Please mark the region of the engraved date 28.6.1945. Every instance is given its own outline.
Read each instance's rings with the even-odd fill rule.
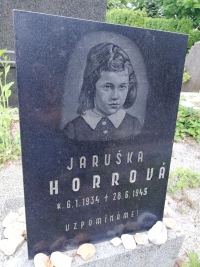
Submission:
[[[135,189],[130,191],[120,192],[115,192],[112,194],[106,194],[103,196],[92,196],[83,198],[83,197],[72,199],[74,200],[67,200],[66,205],[66,209],[82,207],[92,205],[96,205],[102,202],[119,201],[125,199],[129,199],[137,197],[139,197],[147,195],[148,191],[148,188],[141,188],[139,189]]]

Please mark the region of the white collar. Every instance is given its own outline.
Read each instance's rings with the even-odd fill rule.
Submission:
[[[82,115],[81,115],[87,124],[94,130],[99,122],[103,117],[102,115],[94,113],[92,110],[88,110]],[[112,123],[116,129],[119,127],[124,118],[126,114],[126,111],[123,109],[119,109],[117,112],[107,117]]]

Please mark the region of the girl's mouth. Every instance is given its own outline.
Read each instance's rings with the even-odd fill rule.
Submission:
[[[112,103],[108,105],[112,107],[115,108],[116,108],[120,105],[116,103]]]

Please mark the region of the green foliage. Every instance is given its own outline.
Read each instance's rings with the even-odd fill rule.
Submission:
[[[170,18],[172,19],[158,18],[145,18],[145,22],[144,24],[145,28],[148,28],[158,30],[168,31],[173,32],[177,32],[187,34],[189,35],[188,42],[188,49],[190,49],[192,45],[194,45],[195,42],[200,41],[200,31],[196,30],[192,30],[192,22],[190,19],[184,18],[180,19],[176,19]]]
[[[7,83],[7,76],[9,72],[10,68],[10,66],[8,63],[9,59],[4,54],[6,50],[0,50],[0,64],[1,64],[3,68],[3,72],[0,72],[0,167],[2,167],[4,162],[9,159],[15,159],[20,153],[20,138],[19,133],[13,134],[12,129],[12,123],[15,119],[17,109],[13,109],[9,108],[9,98],[11,94],[11,87],[13,84],[13,82]]]
[[[185,262],[182,266],[183,267],[200,267],[200,263],[198,258],[198,254],[195,252],[190,252],[188,253],[189,261]]]
[[[184,69],[183,78],[182,79],[182,83],[185,83],[190,80],[191,77],[187,71],[185,67]]]
[[[180,19],[183,18],[187,18],[191,20],[193,24],[193,27],[197,27],[199,25],[200,19],[200,1],[198,0],[163,0],[162,11],[165,17],[168,18],[176,18]]]
[[[174,19],[156,18],[148,18],[146,19],[145,20],[145,27],[147,28],[159,30],[174,32],[179,32],[187,34],[190,32],[192,25],[190,20],[185,18],[180,20]]]
[[[149,18],[145,20],[145,27],[151,29],[160,30],[176,32],[177,27],[178,23],[178,20],[170,19],[168,20],[163,18],[161,19],[155,19]]]
[[[192,28],[192,23],[190,19],[186,18],[181,18],[183,19],[178,20],[177,32],[188,34],[189,34]]]
[[[156,18],[157,17],[161,17],[162,13],[161,15],[161,8],[163,1],[161,0],[145,0],[143,4],[143,8],[144,8],[146,12],[148,17]]]
[[[195,42],[200,41],[200,31],[198,30],[191,30],[189,34],[188,43],[188,48],[191,48],[192,44],[193,46]]]
[[[109,0],[107,5],[107,9],[118,8],[130,8],[136,10],[145,10],[150,17],[159,17],[161,14],[161,8],[163,1],[164,0]]]
[[[156,18],[157,17],[163,17],[167,19],[171,19],[171,18],[179,20],[182,19],[188,19],[190,20],[192,24],[192,28],[196,28],[200,29],[200,0],[109,0],[107,5],[107,9],[109,10],[114,8],[115,9],[123,9],[123,8],[135,10],[142,10],[146,11],[148,17]],[[183,29],[180,29],[180,32],[187,33],[187,30]],[[185,28],[184,23],[180,26]]]
[[[172,194],[173,194],[177,191],[178,191],[190,188],[196,188],[200,187],[200,174],[191,170],[192,169],[185,169],[181,167],[178,167],[174,172],[170,172],[168,186],[168,192]]]
[[[165,17],[168,18],[174,18],[179,14],[181,13],[181,8],[178,6],[177,1],[178,0],[163,0],[162,10]]]
[[[108,9],[106,16],[106,22],[110,23],[126,25],[152,29],[159,30],[174,32],[178,32],[182,33],[189,34],[188,49],[192,46],[195,42],[200,40],[200,31],[196,30],[191,30],[192,26],[192,24],[191,20],[184,18],[180,20],[176,19],[154,18],[149,18],[148,19],[147,14],[143,9],[143,11],[127,9],[128,8],[119,9],[121,8],[113,8],[109,10]]]
[[[134,6],[134,10],[142,10],[144,7],[144,0],[132,0],[130,1],[133,6]]]
[[[107,10],[109,10],[113,8],[119,9],[120,8],[130,8],[136,10],[142,10],[144,7],[144,0],[108,0],[107,6]],[[161,1],[159,0],[153,0],[156,1]]]
[[[140,27],[144,27],[144,22],[147,15],[145,11],[138,11],[140,10],[135,11],[126,9],[110,9],[112,10],[108,10],[106,16],[106,22],[112,23],[125,25],[132,26]]]
[[[107,9],[110,10],[108,9],[119,8],[125,8],[128,2],[125,0],[126,1],[120,0],[109,0],[107,4]]]
[[[192,108],[185,107],[180,105],[178,111],[178,115],[176,125],[174,141],[179,141],[186,140],[187,137],[190,136],[194,137],[198,143],[199,141],[200,143],[200,111]]]

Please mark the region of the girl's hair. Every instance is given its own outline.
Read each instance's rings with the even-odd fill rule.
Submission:
[[[94,108],[94,101],[96,90],[96,82],[100,79],[102,71],[107,71],[118,72],[128,70],[129,78],[129,87],[127,95],[125,102],[123,106],[126,109],[132,106],[135,101],[137,94],[137,80],[130,60],[128,56],[125,51],[118,46],[108,42],[104,42],[92,47],[87,56],[87,61],[85,69],[83,78],[83,82],[79,98],[79,103],[80,105],[77,111],[78,114],[83,114],[86,110]]]

